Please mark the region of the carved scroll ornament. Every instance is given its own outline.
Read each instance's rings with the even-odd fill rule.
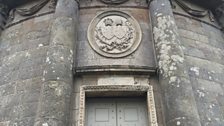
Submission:
[[[130,16],[122,12],[114,11],[110,11],[103,13],[94,18],[89,27],[88,32],[88,39],[91,46],[96,52],[104,56],[109,57],[122,57],[127,55],[131,53],[136,50],[141,40],[141,32],[139,24]]]
[[[174,0],[177,4],[178,5],[186,12],[192,16],[199,17],[199,18],[202,17],[209,16],[210,20],[213,21],[214,21],[214,16],[213,18],[212,12],[211,12],[208,10],[197,10],[190,7],[185,3],[184,4],[183,0]],[[172,0],[170,0],[172,5],[173,5],[172,2]]]
[[[9,21],[12,21],[14,19],[15,13],[16,13],[22,16],[31,16],[35,14],[41,10],[48,2],[51,2],[51,4],[50,8],[54,8],[56,5],[57,0],[41,0],[37,1],[37,3],[29,8],[15,8],[11,10],[9,17],[10,18]]]
[[[28,16],[32,15],[36,13],[50,1],[48,0],[40,0],[38,3],[30,8],[19,8],[15,9],[16,12],[22,16]]]

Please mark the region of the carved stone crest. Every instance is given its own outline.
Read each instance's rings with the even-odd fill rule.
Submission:
[[[125,2],[129,0],[99,0],[103,2],[103,3],[110,4],[120,4]]]
[[[101,14],[94,18],[90,25],[88,29],[88,39],[91,46],[96,52],[104,56],[109,57],[115,57],[113,58],[126,56],[130,54],[137,49],[138,45],[140,44],[142,33],[139,25],[135,19],[129,15],[125,13],[117,11],[109,11]]]

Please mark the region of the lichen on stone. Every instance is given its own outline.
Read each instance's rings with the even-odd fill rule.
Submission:
[[[49,83],[49,87],[53,89],[54,89],[55,95],[57,96],[61,96],[62,94],[62,87],[58,82],[54,81],[53,81]]]
[[[160,73],[164,78],[170,78],[170,83],[176,81],[174,72],[178,70],[177,64],[182,64],[184,61],[182,47],[180,44],[178,37],[177,38],[178,35],[175,23],[173,19],[168,15],[164,15],[160,13],[158,13],[157,15],[156,13],[157,19],[157,26],[153,28],[153,32],[155,41],[155,47],[158,55],[157,56]],[[182,52],[180,53],[177,52]]]
[[[171,77],[170,78],[169,84],[170,83],[172,83],[177,81],[177,77],[175,76]]]
[[[43,123],[42,126],[48,126],[48,123]]]
[[[200,98],[205,97],[205,93],[201,90],[198,90],[196,91],[199,97]]]
[[[200,73],[199,72],[200,68],[198,67],[191,67],[190,70],[191,71],[195,73],[195,75],[199,76]]]

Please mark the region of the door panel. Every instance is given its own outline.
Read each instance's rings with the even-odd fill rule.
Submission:
[[[116,126],[148,126],[147,118],[147,114],[146,103],[143,99],[133,99],[129,100],[123,100],[118,102],[117,105],[117,123],[118,125]]]
[[[85,126],[116,126],[116,106],[114,101],[110,101],[106,99],[90,99],[92,100],[87,100],[87,105],[86,103],[87,111],[86,109],[87,122],[86,120],[87,125]]]
[[[139,120],[138,116],[139,118],[138,109],[133,107],[128,108],[129,107],[125,108],[124,108],[123,112],[124,110],[124,121],[127,122],[134,122]]]
[[[110,98],[106,99],[100,99],[92,98],[87,100],[86,113],[86,126],[148,126],[146,103],[144,99],[123,99],[125,98],[114,99]]]

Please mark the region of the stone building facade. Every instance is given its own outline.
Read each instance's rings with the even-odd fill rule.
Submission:
[[[95,0],[0,0],[0,103],[0,126],[224,126],[224,36],[223,32],[224,22],[224,5],[223,0]]]

